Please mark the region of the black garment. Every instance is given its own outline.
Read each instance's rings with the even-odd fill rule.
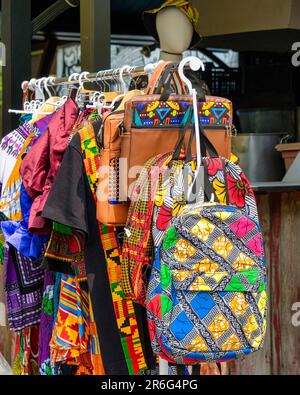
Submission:
[[[113,305],[104,252],[101,242],[98,224],[96,217],[96,206],[85,171],[80,137],[77,133],[73,138],[65,153],[60,169],[55,180],[43,211],[43,217],[83,232],[86,234],[85,257],[85,262],[95,320],[97,327],[104,367],[106,374],[128,374],[128,369],[123,353]],[[139,306],[138,308],[137,317],[141,340],[148,366],[150,370],[155,363],[150,344],[148,331],[145,332],[145,309],[141,315]]]

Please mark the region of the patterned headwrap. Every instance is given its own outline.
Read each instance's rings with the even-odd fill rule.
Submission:
[[[189,19],[191,23],[192,23],[195,30],[197,30],[197,25],[199,18],[199,13],[197,9],[192,6],[189,2],[190,1],[182,0],[168,0],[164,3],[158,8],[151,10],[145,12],[155,14],[167,7],[176,7],[180,9]]]
[[[156,14],[168,7],[176,7],[185,14],[190,21],[194,29],[194,32],[190,47],[191,48],[195,47],[201,39],[198,31],[199,29],[198,20],[199,22],[199,13],[197,9],[191,5],[189,1],[183,0],[166,0],[160,7],[150,10],[145,11],[143,14],[143,21],[146,28],[151,35],[159,42],[158,34],[156,28]]]

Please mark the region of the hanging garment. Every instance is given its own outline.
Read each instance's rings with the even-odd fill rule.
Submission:
[[[17,334],[15,347],[14,352],[14,360],[12,368],[13,370],[13,375],[38,375],[38,347],[39,337],[38,326],[32,326],[34,327],[24,329]]]
[[[74,276],[64,275],[56,272],[53,296],[53,310],[54,324],[51,331],[43,327],[43,322],[41,317],[40,333],[45,333],[44,328],[49,335],[47,343],[43,342],[44,346],[44,355],[47,352],[50,357],[44,364],[46,371],[50,372],[49,365],[52,367],[52,374],[101,375],[105,374],[101,354],[96,326],[95,322],[89,293],[86,286],[82,282],[79,287],[78,279]],[[66,363],[72,370],[66,371]],[[88,322],[88,326],[83,324]],[[76,331],[76,322],[78,327]],[[65,285],[68,281],[70,284]],[[71,323],[73,325],[68,328]]]
[[[43,266],[49,270],[66,274],[75,274],[79,282],[87,281],[87,277],[84,259],[84,251],[85,237],[84,233],[58,223],[54,222],[50,239],[43,260]]]
[[[64,363],[77,366],[84,365],[92,374],[92,365],[90,357],[90,344],[89,321],[89,305],[88,293],[79,287],[78,281],[75,276],[66,275],[62,275],[60,292],[58,310],[50,343],[51,355],[52,362],[57,363]]]
[[[20,204],[20,188],[21,184],[20,167],[23,157],[33,145],[36,141],[44,132],[45,128],[51,119],[52,115],[49,115],[33,125],[25,123],[13,132],[3,138],[0,150],[0,184],[2,184],[2,188],[0,188],[0,211],[4,213],[10,220],[22,220],[22,216]]]
[[[66,149],[75,124],[78,116],[78,106],[70,97],[66,102],[53,116],[43,136],[39,139],[26,156],[21,166],[20,171],[26,192],[33,198],[33,203],[31,208],[28,227],[30,232],[41,234],[47,234],[51,232],[51,228],[46,222],[41,213],[50,191],[54,180],[61,163],[63,155]]]
[[[24,188],[23,184],[21,184],[20,199],[21,210],[23,219],[22,221],[6,221],[1,223],[2,231],[7,245],[14,248],[21,254],[25,257],[30,259],[34,261],[40,258],[42,254],[43,245],[48,241],[48,235],[37,235],[31,234],[28,230],[28,222],[31,208],[32,204],[32,199],[27,193]]]
[[[5,242],[4,237],[0,228],[0,331],[2,330],[1,328],[6,326],[7,325],[6,320],[5,297],[4,274],[4,262],[5,246]],[[6,220],[6,218],[1,212],[0,214],[0,221],[2,221]],[[0,343],[1,345],[1,340]]]
[[[121,247],[119,243],[116,230],[99,223],[98,222],[102,244],[104,249],[111,291],[116,317],[124,322],[118,324],[124,354],[131,356],[126,361],[130,373],[135,374],[147,368],[142,348],[140,343],[139,332],[134,309],[133,303],[125,299],[123,291],[121,287]],[[81,145],[84,156],[84,164],[89,183],[94,199],[95,205],[97,202],[98,174],[98,170],[100,163],[100,155],[96,141],[95,134],[95,130],[91,125],[87,125],[79,134],[81,139]],[[129,322],[125,319],[128,313]]]
[[[30,326],[39,322],[40,316],[44,272],[41,268],[41,263],[42,247],[45,240],[36,237],[30,234],[27,229],[28,219],[31,202],[24,189],[22,191],[22,182],[19,171],[23,156],[35,143],[44,132],[51,119],[51,115],[36,123],[20,151],[14,167],[7,183],[11,182],[10,186],[13,187],[13,194],[5,193],[11,189],[4,189],[5,197],[9,196],[4,211],[15,212],[11,217],[16,216],[20,221],[5,220],[1,222],[1,226],[6,243],[8,246],[4,263],[5,274],[5,290],[7,305],[8,318],[10,329],[16,331]]]
[[[38,356],[39,371],[41,375],[52,375],[53,373],[51,365],[50,354],[50,349],[49,344],[52,336],[54,321],[54,294],[55,274],[46,271],[44,281],[43,295],[39,329],[39,358]]]
[[[138,312],[139,308],[123,302],[123,295],[118,283],[118,277],[113,278],[114,271],[110,268],[118,269],[115,273],[119,277],[119,252],[117,248],[116,235],[112,238],[111,231],[105,236],[105,229],[100,229],[104,233],[103,240],[113,245],[112,249],[104,251],[104,246],[100,236],[100,231],[96,216],[96,204],[90,186],[89,180],[97,184],[96,164],[98,153],[95,132],[99,128],[89,125],[82,130],[90,133],[82,146],[79,134],[75,135],[65,153],[62,164],[54,183],[43,211],[43,217],[85,233],[85,262],[95,320],[97,327],[105,374],[132,374],[144,370],[153,364],[152,353],[146,334],[142,339],[140,334],[144,327],[144,323],[139,316],[146,314]],[[87,177],[84,164],[84,157],[86,157],[91,169]],[[145,355],[150,356],[145,363]],[[87,155],[85,147],[90,150]],[[137,314],[138,324],[136,324],[136,315]],[[106,256],[109,258],[107,263]]]
[[[20,204],[20,192],[21,178],[19,173],[19,169],[22,159],[22,154],[25,153],[31,142],[35,134],[33,126],[23,125],[19,131],[23,133],[22,138],[20,143],[16,144],[16,148],[11,152],[15,153],[13,158],[9,158],[9,153],[2,150],[1,167],[2,174],[0,182],[2,184],[0,201],[0,211],[8,218],[12,220],[22,220],[22,216]],[[8,139],[5,139],[1,146],[8,144]]]
[[[5,246],[5,239],[3,234],[0,228],[0,265],[3,265],[4,263]],[[4,214],[3,215],[0,211],[0,223],[7,220],[7,219]]]
[[[26,140],[32,131],[33,127],[27,123],[25,123],[12,132],[8,134],[2,139],[0,147],[0,194],[2,195],[1,191],[6,185],[10,175],[16,163],[19,154]]]
[[[28,223],[32,200],[23,187],[19,172],[22,159],[25,154],[44,133],[53,115],[48,115],[35,124],[34,134],[32,132],[25,142],[23,147],[18,157],[10,179],[14,181],[14,194],[7,203],[6,208],[6,212],[11,206],[18,207],[18,216],[23,220],[7,220],[0,224],[7,245],[16,249],[25,257],[34,260],[38,259],[41,255],[42,251],[42,245],[47,242],[48,239],[42,236],[40,237],[32,234],[28,232]]]
[[[151,264],[153,257],[153,248],[151,230],[154,205],[154,197],[157,191],[160,178],[162,177],[172,156],[170,153],[164,153],[148,160],[142,170],[133,190],[124,237],[122,253],[122,272],[121,283],[126,297],[145,306],[146,286],[145,277],[147,266]]]
[[[4,262],[5,280],[5,293],[7,313],[9,328],[14,331],[18,331],[24,328],[32,326],[40,321],[42,294],[44,274],[44,270],[41,267],[41,261],[36,261],[34,262],[22,256],[18,251],[11,247],[5,252]]]

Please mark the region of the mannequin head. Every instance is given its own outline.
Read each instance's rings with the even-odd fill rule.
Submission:
[[[164,60],[177,61],[182,59],[182,53],[189,48],[193,37],[194,27],[189,19],[181,10],[176,7],[166,7],[156,14],[156,27],[159,38],[161,51],[161,59]]]

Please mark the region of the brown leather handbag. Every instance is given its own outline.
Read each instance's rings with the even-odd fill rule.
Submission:
[[[127,190],[123,184],[123,180],[126,186],[127,176],[127,166],[122,166],[121,151],[122,140],[120,132],[124,119],[124,111],[116,111],[103,115],[101,128],[98,134],[98,140],[100,147],[100,166],[98,170],[99,181],[99,185],[97,193],[97,219],[102,223],[109,226],[121,226],[126,224],[128,209],[129,205],[127,197]],[[166,68],[172,66],[171,62],[160,62],[152,75],[145,92],[145,97],[151,96],[157,89],[161,89],[159,84],[163,74],[166,73]],[[125,196],[123,195],[121,191],[125,191]]]
[[[171,94],[168,98],[163,100],[161,95],[155,95],[139,96],[130,101],[125,104],[125,114],[124,123],[120,131],[121,135],[121,158],[127,158],[128,174],[128,196],[130,197],[131,184],[135,181],[142,167],[148,159],[164,152],[172,151],[176,145],[182,130],[192,110],[192,101],[191,96]],[[204,101],[198,101],[200,122],[208,138],[216,148],[218,155],[230,159],[231,151],[232,106],[231,101],[220,97],[207,96]],[[190,131],[186,134],[185,141],[188,142]],[[195,153],[195,142],[193,145],[193,153]]]
[[[148,159],[161,153],[173,150],[192,108],[191,96],[174,94],[169,95],[168,91],[172,82],[176,91],[185,91],[180,80],[174,71],[174,65],[169,62],[161,62],[157,67],[150,80],[144,95],[138,96],[125,103],[125,111],[115,111],[103,117],[102,130],[101,152],[99,174],[99,181],[97,209],[97,217],[100,222],[109,226],[122,226],[126,223],[132,184],[137,178],[142,167]],[[231,145],[232,103],[226,99],[213,97],[206,97],[206,101],[199,100],[199,112],[200,120],[210,140],[216,147],[220,156],[230,157]],[[186,133],[186,142],[190,134]]]

